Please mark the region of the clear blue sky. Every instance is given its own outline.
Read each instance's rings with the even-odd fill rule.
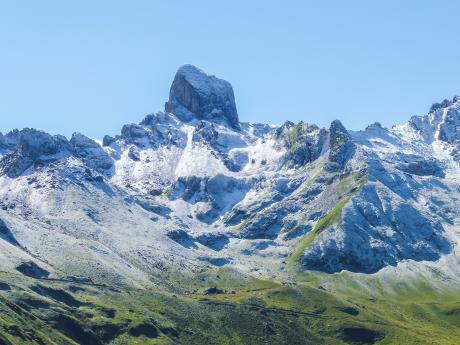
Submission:
[[[241,121],[278,123],[303,120],[325,126],[338,117],[348,128],[359,129],[376,120],[387,126],[403,122],[412,115],[424,113],[432,103],[460,92],[460,48],[459,1],[352,1],[134,1],[26,1],[0,0],[0,130],[4,132],[13,128],[34,127],[69,136],[73,131],[80,131],[95,138],[118,133],[124,123],[139,122],[146,114],[162,110],[175,72],[181,64],[190,63],[231,82],[234,88]]]

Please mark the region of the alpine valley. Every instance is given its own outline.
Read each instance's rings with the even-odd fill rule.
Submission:
[[[0,344],[290,344],[460,344],[460,97],[434,104],[426,115],[411,117],[407,123],[387,129],[376,122],[360,132],[347,130],[338,119],[323,129],[313,124],[288,122],[278,125],[240,123],[231,84],[186,64],[177,70],[164,111],[148,115],[138,124],[126,124],[117,137],[106,136],[99,142],[75,132],[70,139],[28,128],[0,135]]]

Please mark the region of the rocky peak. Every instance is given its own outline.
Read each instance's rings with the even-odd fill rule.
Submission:
[[[444,116],[442,121],[439,126],[438,139],[444,141],[451,143],[460,143],[460,107],[451,106],[447,109]]]
[[[230,126],[232,128],[237,130],[240,128],[233,90],[230,83],[217,77],[208,75],[196,67],[191,65],[185,65],[180,67],[176,74],[170,89],[169,99],[165,106],[165,111],[175,114],[181,120],[187,122],[191,121],[195,119],[202,120],[207,120]]]
[[[20,132],[17,128],[13,130],[4,135],[0,132],[0,149],[15,150],[19,142],[20,136]]]
[[[43,156],[53,155],[57,153],[68,146],[68,142],[66,138],[62,136],[58,135],[53,136],[45,132],[34,129],[25,128],[20,133],[19,144],[18,149],[21,154],[26,155],[33,159]]]
[[[275,134],[277,138],[279,138],[293,127],[296,125],[294,123],[290,121],[286,121],[286,122],[275,130]]]
[[[429,113],[432,113],[437,111],[441,109],[449,107],[455,104],[460,102],[460,96],[456,95],[454,95],[452,99],[453,100],[445,99],[441,102],[437,102],[433,104],[432,105],[430,108]]]
[[[40,130],[26,128],[18,132],[18,139],[15,151],[2,157],[0,161],[0,174],[6,174],[10,177],[17,177],[31,166],[37,164],[42,164],[46,162],[56,160],[51,156],[53,156],[64,150],[69,150],[69,143],[65,137],[58,135],[53,136]]]
[[[339,120],[334,120],[331,124],[329,129],[330,143],[329,160],[334,163],[336,163],[339,167],[343,167],[346,162],[351,156],[354,150],[354,145],[352,139],[350,135],[343,125]]]
[[[113,137],[109,135],[104,135],[102,142],[102,146],[105,147],[109,146],[114,142],[115,142],[116,139]]]
[[[431,105],[429,112],[430,113],[436,112],[436,111],[441,109],[444,108],[451,106],[453,103],[453,102],[447,99],[444,99],[443,101],[439,103],[437,102]]]
[[[168,113],[162,112],[155,112],[157,113],[148,114],[140,123],[141,126],[145,126],[153,128],[153,127],[158,128],[156,127],[167,126],[173,126],[177,125],[177,120],[175,117]]]
[[[39,130],[26,128],[20,131],[15,132],[9,137],[10,145],[14,143],[14,138],[17,134],[17,144],[12,152],[3,156],[0,162],[0,174],[6,174],[10,177],[14,178],[19,176],[31,166],[41,166],[59,159],[63,156],[72,155],[79,158],[89,167],[99,171],[106,171],[113,166],[113,162],[110,157],[97,142],[79,133],[74,133],[69,142],[64,136],[56,135],[51,135],[45,132]]]
[[[380,122],[375,122],[371,124],[366,127],[366,130],[379,130],[383,129],[383,128]]]
[[[423,116],[414,116],[409,120],[408,125],[414,130],[419,133],[426,142],[430,143],[437,139],[452,144],[460,142],[460,97],[455,95],[451,101],[446,99],[439,103],[435,103],[431,106],[428,114]]]

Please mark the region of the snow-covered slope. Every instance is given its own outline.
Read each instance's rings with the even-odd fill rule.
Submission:
[[[149,115],[138,124],[127,124],[116,137],[105,136],[101,144],[76,132],[70,140],[32,129],[16,130],[0,137],[0,271],[21,271],[27,275],[53,277],[96,282],[115,281],[121,284],[148,285],[156,273],[172,268],[194,272],[208,266],[227,266],[256,275],[282,278],[294,270],[317,270],[331,273],[346,270],[354,272],[385,274],[392,270],[430,271],[426,267],[433,267],[449,276],[459,277],[455,255],[459,238],[460,156],[460,101],[458,97],[433,106],[428,115],[412,118],[405,124],[387,129],[376,123],[359,132],[347,131],[339,121],[334,121],[329,128],[319,128],[312,124],[287,122],[281,126],[239,123],[231,84],[187,65],[180,68],[174,80],[165,111]]]

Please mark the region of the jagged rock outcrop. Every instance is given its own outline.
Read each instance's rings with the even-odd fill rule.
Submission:
[[[106,153],[100,145],[93,140],[87,137],[80,133],[74,133],[69,143],[71,147],[72,153],[76,156],[80,158],[84,161],[86,165],[100,172],[105,172],[113,166],[113,161],[111,157]]]
[[[212,123],[205,121],[200,121],[200,122],[195,129],[193,133],[192,141],[194,142],[198,142],[205,143],[209,145],[214,148],[217,145],[218,133]]]
[[[460,140],[460,97],[455,95],[451,101],[446,99],[440,103],[436,103],[432,105],[428,114],[423,116],[412,116],[408,122],[408,125],[413,131],[421,136],[424,141],[431,143],[435,140],[439,140],[447,142],[451,144]]]
[[[146,129],[142,126],[137,124],[129,124],[123,126],[121,131],[121,135],[122,137],[130,142],[136,142],[137,139],[142,138],[148,135],[148,133]]]
[[[121,141],[125,144],[132,144],[140,148],[145,148],[149,146],[157,147],[170,146],[184,147],[186,143],[186,135],[184,132],[177,128],[177,119],[174,119],[171,114],[166,114],[162,112],[157,112],[159,113],[147,115],[139,124],[132,124],[124,125],[121,131],[121,134],[113,138],[109,136],[104,137],[103,146],[109,146],[118,141]]]
[[[446,108],[452,105],[453,103],[454,102],[447,99],[445,99],[441,102],[432,104],[432,105],[429,110],[429,113],[433,113],[443,108]],[[459,96],[455,96],[453,101],[457,100],[457,97]]]
[[[13,138],[18,137],[16,146],[13,152],[4,156],[0,161],[0,172],[14,178],[19,176],[31,166],[42,166],[49,163],[71,155],[80,158],[89,167],[101,172],[110,169],[113,165],[113,160],[102,148],[98,143],[79,133],[74,133],[69,142],[65,137],[58,135],[53,136],[42,131],[27,128],[18,132],[9,138],[9,148],[12,149],[14,144]]]
[[[438,139],[445,141],[452,144],[455,143],[460,143],[460,109],[457,107],[452,107],[447,110],[442,122],[439,126],[439,132]]]
[[[240,171],[242,167],[239,163],[239,157],[231,157],[222,149],[226,147],[219,142],[219,135],[214,124],[208,121],[200,121],[193,131],[192,137],[192,141],[193,145],[197,145],[206,146],[209,150],[211,154],[221,160],[226,167],[232,172],[236,172]]]
[[[355,146],[349,133],[348,132],[339,120],[336,120],[331,123],[329,131],[330,136],[329,161],[335,164],[329,166],[330,169],[342,168],[345,164],[352,156],[355,148]]]
[[[235,129],[240,128],[233,90],[231,84],[226,81],[213,76],[208,75],[194,66],[190,65],[183,65],[177,72],[171,86],[169,98],[164,110],[174,114],[183,121],[187,122],[196,119],[202,120],[203,119],[227,125]]]
[[[53,136],[45,132],[33,129],[25,129],[21,131],[18,150],[23,154],[33,159],[36,159],[42,156],[48,156],[53,155],[68,147],[68,142],[66,138],[62,136],[58,135]]]
[[[285,158],[286,165],[291,168],[297,168],[302,166],[309,162],[316,160],[320,155],[327,140],[327,131],[324,129],[320,129],[315,125],[301,122],[296,125],[289,121],[288,121],[277,129],[275,133],[277,139],[283,141],[285,147],[287,147],[287,152]]]
[[[59,135],[53,136],[40,130],[26,128],[20,131],[18,143],[16,149],[13,153],[5,155],[0,161],[0,174],[6,174],[10,177],[16,177],[20,175],[32,165],[42,165],[57,159],[55,155],[62,151],[69,151],[69,143],[65,137]]]
[[[135,146],[131,146],[128,151],[128,157],[132,159],[134,161],[140,161],[140,155],[139,151]]]
[[[16,129],[11,131],[4,135],[0,132],[0,150],[15,150],[18,144],[20,137],[20,131]]]
[[[454,96],[452,101],[446,99],[440,103],[433,104],[428,114],[423,116],[413,116],[406,125],[413,133],[413,139],[417,140],[421,140],[426,143],[430,144],[438,140],[452,145],[450,154],[458,163],[460,159],[460,96]],[[401,130],[402,126],[398,129]]]
[[[106,135],[103,137],[102,146],[106,147],[111,145],[116,139],[113,137],[109,135]]]

